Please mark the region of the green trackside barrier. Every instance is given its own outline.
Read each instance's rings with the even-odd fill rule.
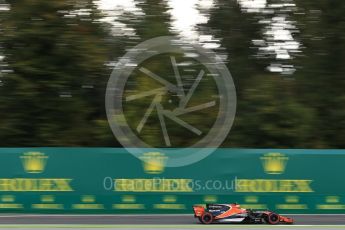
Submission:
[[[0,153],[0,212],[45,213],[115,213],[119,214],[134,213],[192,213],[191,206],[195,204],[238,202],[247,208],[275,210],[280,213],[345,213],[345,150],[310,150],[296,149],[292,150],[272,149],[219,149],[205,159],[191,165],[177,168],[164,167],[168,157],[162,152],[145,152],[142,161],[121,148],[1,148]]]

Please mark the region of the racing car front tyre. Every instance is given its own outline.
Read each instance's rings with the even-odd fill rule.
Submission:
[[[268,213],[267,220],[268,223],[273,225],[278,224],[280,219],[278,214],[274,213],[270,213],[269,215]]]
[[[199,219],[202,224],[209,224],[213,222],[213,215],[211,213],[207,212],[206,212],[199,218],[201,219]]]

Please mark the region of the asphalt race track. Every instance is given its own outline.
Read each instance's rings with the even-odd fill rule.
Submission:
[[[191,215],[29,215],[21,214],[23,215],[0,214],[0,225],[42,225],[184,225],[199,226],[199,227],[203,226]],[[295,225],[340,225],[345,225],[345,215],[286,215],[294,218],[295,221]],[[213,226],[229,226],[229,224],[218,224]],[[238,224],[234,226],[241,227]]]
[[[165,230],[169,229],[184,230],[193,230],[197,229],[218,230],[224,229],[235,230],[268,230],[274,229],[285,230],[300,230],[298,229],[320,230],[345,229],[345,215],[292,215],[291,217],[295,218],[296,225],[260,225],[220,224],[204,225],[200,224],[194,219],[192,215],[0,215],[0,229],[8,229],[29,230],[33,229],[48,230],[71,229],[87,229],[91,230],[104,229],[109,229],[138,230],[142,229]]]
[[[112,229],[121,230],[119,229],[128,230],[150,229],[159,230],[165,230],[169,229],[170,230],[174,229],[179,230],[194,230],[198,229],[217,230],[225,229],[234,230],[243,230],[247,229],[252,230],[250,229],[257,230],[267,230],[276,229],[283,230],[281,229],[294,230],[307,229],[313,230],[315,229],[322,230],[345,229],[345,226],[339,227],[333,225],[329,226],[325,226],[321,227],[315,226],[293,226],[289,227],[285,226],[250,226],[246,225],[238,226],[231,226],[227,225],[227,226],[222,225],[214,226],[191,226],[169,225],[171,226],[166,225],[144,226],[146,225],[140,226],[132,226],[134,225],[129,226],[123,225],[93,226],[84,226],[86,225],[78,226],[80,225],[74,226],[70,225],[56,226],[39,226],[35,225],[27,226],[1,226],[0,224],[0,229],[19,229],[17,230],[26,229],[40,229],[49,230],[72,229],[87,229],[91,230],[102,229]]]

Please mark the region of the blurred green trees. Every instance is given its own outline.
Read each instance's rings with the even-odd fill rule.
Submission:
[[[292,15],[301,33],[297,39],[303,44],[302,51],[292,62],[298,69],[292,76],[285,77],[279,74],[271,73],[264,70],[271,60],[263,58],[259,59],[253,58],[256,53],[250,40],[260,38],[262,29],[257,21],[266,19],[260,14],[247,14],[241,11],[236,1],[224,1],[220,0],[222,7],[214,10],[209,25],[217,30],[220,38],[229,55],[228,66],[235,79],[238,97],[238,104],[236,120],[229,136],[223,146],[290,148],[344,148],[344,109],[341,105],[344,98],[344,88],[345,34],[344,3],[340,0],[330,2],[320,1],[295,1],[299,12]],[[275,1],[278,5],[281,1]]]
[[[2,13],[1,21],[2,31],[0,40],[5,56],[5,60],[11,72],[5,75],[3,80],[4,84],[0,91],[0,142],[2,146],[68,146],[105,144],[110,145],[114,142],[106,121],[104,112],[100,108],[103,104],[105,83],[108,77],[108,73],[104,67],[108,57],[108,48],[105,41],[108,35],[106,29],[97,21],[100,17],[99,13],[89,1],[80,1],[77,6],[66,0],[52,1],[25,0],[21,1],[9,1],[12,10]]]
[[[0,11],[0,53],[5,55],[6,70],[1,78],[0,95],[0,146],[119,146],[107,123],[104,105],[104,93],[111,69],[105,65],[113,62],[124,54],[126,50],[140,42],[153,37],[173,34],[168,25],[171,20],[166,12],[168,8],[164,1],[152,0],[142,1],[137,5],[145,15],[135,18],[120,18],[121,22],[130,24],[136,30],[136,36],[117,36],[107,23],[101,22],[102,14],[90,0],[71,1],[67,0],[31,0],[9,1],[12,8],[8,11]],[[218,7],[214,7],[211,11],[210,21],[202,28],[215,31],[215,36],[221,39],[221,44],[228,56],[227,63],[235,82],[238,98],[237,114],[231,131],[223,146],[232,147],[293,148],[344,148],[345,128],[345,31],[344,4],[342,0],[322,1],[294,0],[301,13],[293,15],[300,31],[298,39],[303,43],[302,53],[292,61],[298,70],[291,76],[285,77],[280,74],[267,72],[265,68],[271,60],[256,58],[252,40],[261,37],[262,25],[258,24],[259,15],[243,13],[236,1],[217,0]],[[179,133],[177,143],[189,144],[190,132]],[[163,75],[171,75],[166,67],[157,64],[152,68]],[[205,124],[206,115],[193,123]],[[146,138],[156,143],[155,136],[150,133]],[[149,80],[145,80],[139,87],[144,87]],[[137,113],[133,112],[130,116],[133,121]],[[157,134],[160,139],[161,134],[157,128]],[[143,111],[148,107],[143,104]]]

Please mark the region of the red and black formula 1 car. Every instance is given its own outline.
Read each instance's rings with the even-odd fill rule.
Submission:
[[[195,218],[198,218],[200,222],[204,224],[219,223],[234,223],[257,224],[293,224],[293,219],[279,215],[273,212],[269,211],[253,211],[249,209],[242,209],[239,204],[234,203],[232,204],[207,204],[206,208],[202,206],[193,206]]]

